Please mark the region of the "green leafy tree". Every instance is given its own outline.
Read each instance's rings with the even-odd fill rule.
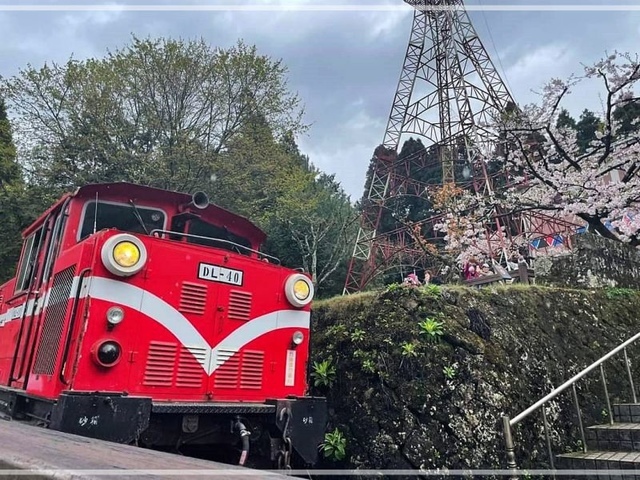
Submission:
[[[278,199],[304,176],[304,171],[291,155],[286,152],[277,141],[265,117],[257,115],[247,120],[236,136],[229,141],[227,149],[219,154],[217,161],[211,168],[212,178],[211,197],[215,203],[252,219],[265,228],[274,214]]]
[[[126,180],[181,191],[211,188],[210,178],[219,155],[226,150],[251,119],[260,114],[276,134],[304,131],[300,99],[288,89],[284,64],[257,53],[257,49],[241,42],[229,49],[213,49],[203,40],[196,41],[139,39],[134,36],[131,45],[109,54],[106,58],[47,65],[39,69],[29,67],[2,84],[2,89],[17,117],[16,126],[25,142],[20,146],[21,158],[32,180],[51,187],[64,189],[89,182]]]
[[[338,271],[346,271],[346,263],[355,238],[357,216],[347,196],[333,176],[314,171],[310,171],[291,182],[289,189],[278,199],[273,220],[294,244],[300,256],[303,268],[310,273],[316,286],[322,286]],[[331,293],[337,293],[342,281],[330,286]]]
[[[240,43],[229,49],[211,49],[204,41],[142,40],[134,37],[131,45],[109,54],[106,58],[47,65],[39,69],[28,67],[15,77],[2,82],[1,87],[16,114],[20,155],[34,198],[92,182],[127,181],[181,191],[205,190],[214,202],[251,219],[268,233],[267,251],[282,259],[285,266],[303,267],[312,274],[320,292],[337,293],[342,286],[347,260],[346,249],[351,247],[353,208],[337,182],[313,167],[308,157],[300,152],[294,138],[306,128],[301,119],[302,111],[299,98],[287,89],[286,68],[279,62],[258,54],[255,48]]]

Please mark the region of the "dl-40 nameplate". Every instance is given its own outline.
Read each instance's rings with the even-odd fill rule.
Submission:
[[[242,286],[243,282],[243,272],[241,271],[204,263],[199,264],[198,278],[210,281]]]

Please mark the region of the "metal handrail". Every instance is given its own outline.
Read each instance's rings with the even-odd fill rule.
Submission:
[[[525,410],[511,419],[507,416],[503,416],[503,426],[507,457],[508,468],[515,472],[516,468],[515,457],[515,448],[512,435],[511,428],[555,398],[572,386],[574,402],[576,407],[579,425],[581,433],[584,453],[586,450],[586,442],[580,409],[576,392],[575,385],[578,381],[600,366],[601,377],[605,394],[610,423],[613,423],[613,419],[604,370],[603,364],[612,357],[622,351],[624,352],[624,359],[631,388],[634,403],[637,403],[637,397],[629,363],[626,347],[640,339],[640,333],[638,333],[615,348],[597,360],[580,372]],[[551,464],[553,470],[553,458],[548,433],[548,428],[545,410],[543,408],[542,412]]]
[[[167,234],[172,235],[178,235],[183,236],[189,238],[194,238],[218,242],[231,245],[238,248],[248,252],[254,253],[263,258],[269,258],[275,261],[279,266],[282,262],[278,258],[251,248],[231,241],[218,238],[198,235],[182,232],[178,232],[167,230],[159,229],[155,229],[150,232],[152,236],[157,233]]]

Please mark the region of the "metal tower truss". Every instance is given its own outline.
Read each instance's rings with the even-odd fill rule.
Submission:
[[[427,148],[437,152],[443,183],[455,182],[455,165],[463,162],[475,171],[482,170],[477,165],[493,148],[495,136],[490,127],[494,117],[515,105],[476,32],[461,0],[404,0],[415,8],[409,42],[382,145],[374,151],[367,195],[364,200],[361,222],[347,276],[344,293],[352,293],[364,289],[377,273],[395,264],[401,251],[415,265],[428,261],[424,251],[408,247],[409,232],[402,228],[379,234],[380,221],[391,200],[403,195],[425,195],[424,186],[418,186],[412,175],[418,165],[425,162],[426,155],[415,155],[409,159],[398,159],[397,151],[403,136],[414,135],[420,138]],[[493,189],[486,175],[480,182],[475,178],[475,191]]]

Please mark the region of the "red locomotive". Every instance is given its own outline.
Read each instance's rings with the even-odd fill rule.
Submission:
[[[310,304],[315,290],[307,275],[281,266],[277,260],[258,251],[266,235],[248,220],[209,203],[204,192],[189,195],[126,183],[87,185],[61,198],[24,232],[23,248],[16,276],[0,287],[0,408],[13,417],[44,423],[48,428],[112,441],[161,448],[195,445],[241,445],[240,464],[246,460],[250,440],[269,445],[270,457],[284,465],[293,457],[305,464],[315,464],[327,419],[325,398],[305,397],[309,343]]]

